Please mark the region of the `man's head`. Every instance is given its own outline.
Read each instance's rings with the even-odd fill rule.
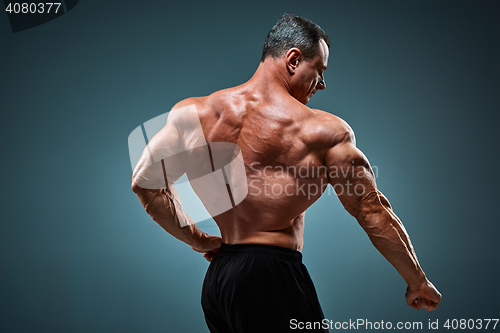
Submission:
[[[304,104],[306,104],[315,92],[326,88],[323,77],[323,72],[326,68],[329,54],[330,41],[325,32],[316,24],[308,19],[290,14],[284,14],[278,21],[268,34],[265,42],[261,60],[263,62],[270,57],[276,60],[283,60],[286,68],[286,80],[291,95]]]
[[[330,42],[326,33],[316,24],[308,19],[290,14],[284,14],[278,21],[268,34],[266,39],[264,45],[261,61],[262,62],[269,56],[276,58],[282,55],[291,48],[298,48],[302,53],[305,60],[310,60],[319,53],[319,42],[322,38],[330,48]]]

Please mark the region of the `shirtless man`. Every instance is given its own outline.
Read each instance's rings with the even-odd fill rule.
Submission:
[[[195,110],[203,133],[197,140],[206,141],[213,171],[213,144],[220,142],[234,143],[243,161],[248,194],[230,209],[213,217],[223,237],[209,235],[199,230],[194,223],[179,223],[187,218],[178,202],[172,184],[183,172],[192,173],[203,167],[202,163],[187,163],[185,156],[162,163],[165,186],[154,188],[141,186],[141,182],[151,178],[148,174],[148,154],[144,153],[134,172],[132,188],[151,217],[168,232],[202,254],[211,262],[203,285],[202,304],[207,324],[212,332],[280,332],[292,330],[291,320],[298,322],[319,322],[324,318],[313,284],[301,260],[305,210],[319,198],[328,184],[333,186],[342,204],[366,232],[373,244],[396,269],[407,283],[406,302],[415,309],[436,310],[442,296],[426,277],[419,264],[405,228],[393,211],[388,201],[377,188],[374,175],[367,159],[356,146],[353,131],[345,121],[327,112],[308,108],[306,104],[316,92],[326,88],[323,76],[329,56],[329,39],[321,28],[309,20],[285,13],[267,36],[260,65],[251,79],[240,86],[218,91],[207,97],[189,98],[175,105],[164,129],[148,143],[149,151],[170,145],[184,145],[193,135],[184,135],[179,128],[183,126],[187,132],[192,131],[187,109]],[[171,116],[176,110],[182,110],[176,118]]]

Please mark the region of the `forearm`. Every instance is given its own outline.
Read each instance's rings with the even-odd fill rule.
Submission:
[[[418,286],[426,281],[425,275],[419,264],[414,250],[409,237],[402,223],[390,208],[384,205],[373,213],[364,216],[358,219],[358,221],[368,235],[372,243],[377,249],[396,269],[410,287]]]
[[[192,246],[201,238],[203,233],[193,224],[182,227],[179,222],[171,194],[166,190],[149,190],[140,188],[136,185],[132,188],[138,196],[147,213],[151,216],[152,219],[160,225],[163,229],[176,238],[187,244]]]
[[[418,265],[418,260],[416,254],[412,245],[408,234],[403,224],[394,212],[388,200],[381,192],[377,190],[378,196],[382,205],[386,212],[388,212],[392,218],[390,221],[397,230],[401,238],[406,245],[411,254],[417,263]]]

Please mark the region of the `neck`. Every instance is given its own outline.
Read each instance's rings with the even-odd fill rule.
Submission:
[[[265,61],[260,63],[256,71],[250,80],[246,83],[254,90],[263,94],[263,95],[274,94],[278,92],[284,93],[291,95],[290,85],[286,77],[286,69],[283,64],[279,59],[267,58]]]

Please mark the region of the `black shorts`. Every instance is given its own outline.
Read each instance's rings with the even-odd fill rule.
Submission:
[[[306,323],[318,323],[315,330],[303,330],[309,332],[328,332],[327,328],[322,330],[320,324],[324,317],[313,283],[306,268],[302,263],[302,254],[294,250],[275,246],[247,244],[229,245],[223,243],[217,255],[212,261],[208,269],[203,285],[201,301],[207,325],[212,333],[271,333],[304,331],[297,329],[299,322]]]

